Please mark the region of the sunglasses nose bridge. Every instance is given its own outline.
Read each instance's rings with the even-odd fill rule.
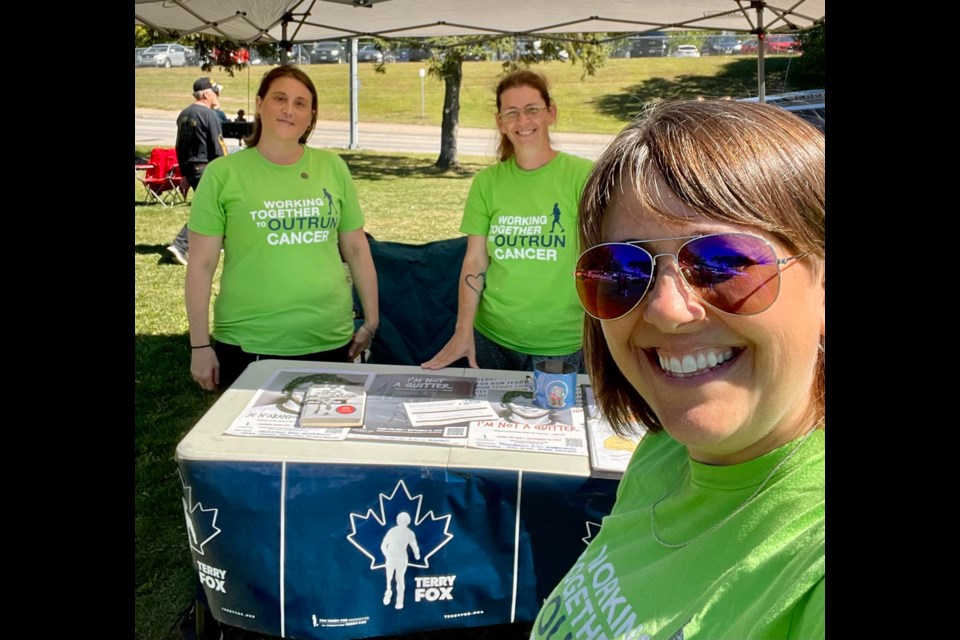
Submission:
[[[651,256],[652,271],[651,278],[653,279],[651,283],[651,289],[655,286],[656,281],[663,272],[663,268],[658,266],[658,259],[662,257],[665,258],[672,258],[677,275],[684,279],[677,254],[673,253],[660,253]]]
[[[651,262],[653,271],[650,284],[644,296],[646,300],[648,309],[662,304],[661,297],[665,295],[669,298],[676,296],[683,298],[683,307],[689,307],[691,300],[701,301],[687,279],[676,253],[660,253],[652,256]],[[658,264],[658,258],[672,258],[672,265],[664,265]],[[671,301],[667,306],[673,308],[675,305]],[[664,287],[673,287],[669,290],[665,290]]]

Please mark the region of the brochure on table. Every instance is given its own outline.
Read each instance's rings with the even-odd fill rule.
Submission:
[[[646,431],[644,427],[639,427],[641,435],[634,437],[623,437],[614,432],[611,426],[603,417],[598,410],[591,385],[582,385],[583,409],[575,408],[585,422],[589,436],[589,444],[590,462],[594,475],[618,478],[623,474],[633,453]]]
[[[542,409],[534,405],[531,384],[524,379],[472,378],[424,374],[383,374],[331,369],[279,369],[259,388],[245,408],[224,433],[236,436],[333,440],[362,440],[555,453],[582,456],[588,455],[586,426],[582,411],[576,408],[558,411]],[[363,428],[302,427],[298,417],[307,390],[315,384],[356,385],[366,390],[366,413]]]

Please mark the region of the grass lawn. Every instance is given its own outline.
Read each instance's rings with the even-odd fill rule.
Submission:
[[[659,58],[609,59],[595,76],[582,78],[583,67],[556,61],[533,66],[547,76],[560,113],[554,131],[616,134],[643,104],[652,100],[704,97],[748,97],[757,95],[757,61],[755,56],[717,56],[698,58]],[[445,83],[429,76],[423,80],[424,114],[421,118],[421,63],[404,62],[387,65],[385,73],[377,74],[371,64],[358,64],[359,83],[358,108],[360,121],[440,125]],[[191,83],[206,72],[192,68],[135,68],[135,107],[179,111],[190,102]],[[493,128],[495,105],[494,88],[503,68],[499,62],[465,62],[461,92],[460,127]],[[323,120],[349,121],[349,78],[347,65],[305,65],[301,68],[312,78],[319,92],[319,118]],[[215,68],[208,74],[225,87],[221,99],[224,111],[233,118],[239,108],[253,114],[255,94],[263,74],[272,67],[256,66],[237,71],[233,78]],[[791,90],[815,88],[796,83],[797,74],[791,72],[795,56],[771,56],[766,59],[766,93],[771,94]]]

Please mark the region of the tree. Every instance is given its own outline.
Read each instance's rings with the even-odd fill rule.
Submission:
[[[141,25],[135,25],[135,48],[148,47],[160,41],[160,33],[154,30]]]
[[[203,61],[201,65],[202,70],[210,72],[215,65],[232,77],[235,71],[244,68],[249,60],[249,53],[240,44],[208,35],[197,34],[181,37],[175,32],[162,32],[140,25],[134,25],[135,31],[135,47],[146,47],[158,43],[173,41],[195,50],[199,60]],[[269,48],[273,45],[264,45],[254,47],[258,49]]]
[[[443,111],[441,127],[441,150],[434,167],[440,170],[458,169],[457,134],[459,126],[460,94],[463,75],[463,62],[467,57],[486,56],[491,52],[484,44],[492,41],[461,37],[427,39],[432,55],[428,62],[428,74],[443,80],[445,85]],[[512,58],[504,62],[504,71],[528,66],[544,60],[557,59],[583,64],[585,75],[594,75],[606,60],[607,48],[599,43],[592,35],[571,34],[563,39],[540,39],[539,46],[517,47],[515,39],[513,46],[499,47],[514,51]]]
[[[797,62],[797,74],[803,78],[816,84],[823,85],[825,81],[825,21],[820,21],[817,25],[798,34],[798,38],[801,44],[802,53]]]

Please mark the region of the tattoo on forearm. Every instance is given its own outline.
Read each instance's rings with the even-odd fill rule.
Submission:
[[[479,295],[482,295],[485,284],[485,272],[482,272],[476,275],[472,274],[465,275],[465,284]]]

